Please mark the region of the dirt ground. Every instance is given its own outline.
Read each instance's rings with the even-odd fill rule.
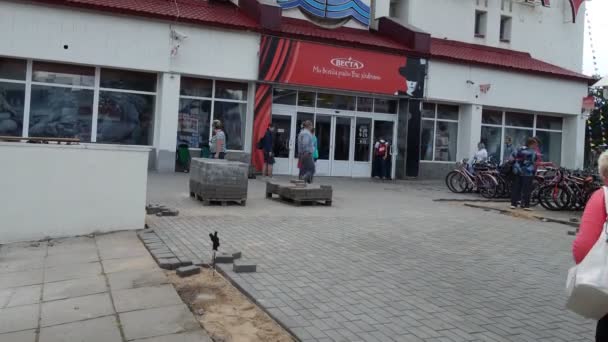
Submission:
[[[203,268],[200,274],[184,278],[178,277],[175,272],[167,272],[169,279],[183,300],[190,308],[209,335],[216,342],[294,342],[293,338],[266,314],[246,297],[219,273],[213,274],[211,270]]]

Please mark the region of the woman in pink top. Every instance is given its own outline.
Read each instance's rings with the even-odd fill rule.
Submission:
[[[587,203],[581,221],[579,231],[573,243],[572,250],[574,259],[577,265],[583,260],[598,239],[606,222],[607,218],[604,197],[604,190],[603,188],[596,191],[591,197]],[[608,315],[598,321],[596,333],[596,342],[608,342]],[[608,152],[603,152],[598,159],[598,165],[599,173],[605,184],[608,184]]]

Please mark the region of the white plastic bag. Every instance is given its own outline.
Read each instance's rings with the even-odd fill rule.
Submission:
[[[566,289],[568,296],[566,307],[570,310],[585,317],[598,320],[604,317],[608,312],[608,222],[604,224],[601,235],[592,248],[580,264],[571,268],[569,271],[566,285]],[[606,210],[608,213],[608,188],[603,186]]]

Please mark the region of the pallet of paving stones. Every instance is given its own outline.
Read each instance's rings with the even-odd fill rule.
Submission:
[[[271,198],[275,195],[284,202],[300,206],[306,204],[312,205],[317,204],[322,204],[328,206],[332,205],[333,190],[331,186],[323,185],[316,185],[306,184],[302,181],[292,181],[288,183],[285,182],[269,181],[266,184],[266,198]]]
[[[192,158],[189,186],[190,196],[199,199],[206,205],[217,203],[224,205],[235,202],[241,205],[245,205],[248,191],[248,164],[236,161],[195,158]]]

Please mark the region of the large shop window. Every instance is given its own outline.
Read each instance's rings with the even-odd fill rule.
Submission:
[[[561,161],[562,129],[562,118],[556,117],[514,112],[505,112],[496,110],[484,109],[482,115],[481,140],[485,143],[490,157],[497,161],[503,161],[509,158],[512,152],[525,144],[528,138],[535,136],[540,140],[541,144],[540,146],[544,161],[550,161],[558,165]]]
[[[220,120],[224,126],[227,142],[227,150],[243,150],[245,138],[245,129],[247,106],[247,99],[248,83],[221,81],[205,79],[182,77],[181,82],[179,110],[178,144],[185,144],[192,148],[207,147],[212,133],[210,127],[213,120]],[[275,91],[274,99],[280,102],[295,102],[295,97],[286,91],[282,93]]]
[[[156,74],[76,65],[35,61],[28,63],[23,60],[0,58],[0,135],[22,136],[24,132],[31,137],[57,137],[78,138],[83,142],[95,142],[117,144],[152,145],[154,107],[156,95]],[[29,88],[25,79],[31,67],[31,84]],[[24,105],[29,90],[29,106]],[[97,128],[95,132],[93,123],[96,119]],[[29,122],[28,126],[23,128],[24,122]]]
[[[26,69],[27,65],[25,61],[12,59],[4,59],[0,58],[0,135],[9,136],[21,136],[23,131],[24,105],[25,105]]]
[[[449,162],[456,160],[458,134],[459,106],[432,104],[434,103],[423,103],[422,120],[421,143],[421,160]]]

